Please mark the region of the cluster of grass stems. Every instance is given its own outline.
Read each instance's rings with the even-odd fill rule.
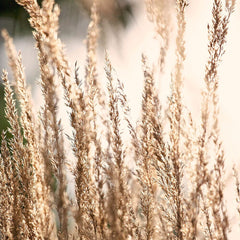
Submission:
[[[123,240],[127,239],[146,240],[162,240],[227,239],[231,228],[224,198],[224,164],[225,158],[219,131],[218,68],[224,52],[229,23],[235,4],[235,0],[213,0],[212,20],[208,27],[209,40],[208,47],[208,60],[205,67],[204,88],[202,92],[201,117],[199,127],[193,120],[191,114],[183,103],[182,91],[184,82],[183,72],[185,57],[185,11],[188,6],[187,0],[176,0],[177,31],[176,44],[176,63],[171,78],[171,92],[166,106],[162,106],[155,85],[155,76],[146,56],[142,55],[144,83],[141,107],[141,118],[135,126],[130,119],[130,111],[123,85],[115,76],[113,67],[109,56],[105,53],[105,69],[107,84],[107,92],[102,89],[97,69],[96,53],[99,33],[99,22],[101,18],[98,13],[96,0],[91,8],[91,18],[86,39],[87,57],[84,80],[80,81],[77,64],[72,72],[63,45],[58,36],[58,23],[60,11],[54,0],[43,0],[40,7],[36,0],[15,0],[28,11],[38,54],[43,104],[37,115],[33,110],[31,93],[26,85],[25,75],[21,55],[16,51],[12,39],[6,30],[2,31],[13,79],[10,84],[7,71],[3,69],[2,78],[5,89],[5,115],[9,123],[8,131],[1,133],[2,138],[0,160],[0,239],[24,240],[31,239],[40,239]],[[162,72],[169,43],[170,33],[168,26],[168,16],[169,1],[146,0],[146,11],[149,18],[153,23],[161,41],[159,68]],[[69,116],[73,135],[66,140],[59,114],[59,88],[64,89],[64,98],[69,111]],[[67,191],[68,182],[66,178],[69,170],[74,177],[74,197],[70,198]],[[240,190],[237,172],[235,169],[236,195],[240,200]],[[71,140],[73,156],[68,154],[64,141]],[[22,111],[18,115],[14,93],[15,91]],[[122,128],[129,135],[127,144],[122,132]],[[5,138],[7,133],[11,135],[10,139]]]

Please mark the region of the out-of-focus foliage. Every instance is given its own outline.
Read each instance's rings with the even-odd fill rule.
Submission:
[[[4,106],[5,106],[3,98],[4,90],[3,86],[4,85],[0,84],[0,132],[1,132],[7,128],[8,124],[7,120],[5,119],[4,112]],[[1,142],[1,137],[0,140]]]
[[[4,111],[5,107],[4,94],[4,87],[2,83],[0,83],[0,133],[1,135],[4,130],[6,133],[6,137],[7,139],[11,138],[11,134],[8,132],[6,132],[8,127],[9,127],[9,124],[5,117],[5,113]],[[20,112],[19,105],[18,101],[17,103],[16,101],[17,106],[16,106],[18,110],[18,112]],[[0,147],[1,145],[2,138],[0,134],[0,136]],[[14,95],[14,99],[16,99],[15,93]]]
[[[129,21],[129,20],[133,13],[134,4],[132,1],[128,0],[98,0],[98,4],[99,12],[101,19],[106,20],[113,24],[120,24],[125,27],[126,27]],[[84,8],[90,15],[90,9],[93,3],[93,0],[76,0],[82,8]]]
[[[18,36],[22,36],[27,34],[31,34],[32,29],[29,24],[27,20],[29,16],[25,10],[21,7],[13,0],[0,0],[0,30],[6,28],[10,34],[15,37]],[[133,2],[129,0],[98,0],[98,6],[99,10],[100,18],[102,22],[109,22],[110,27],[114,27],[114,32],[116,33],[120,27],[126,27],[128,24],[130,19],[133,14],[133,10],[134,6]],[[55,2],[61,4],[61,10],[60,21],[63,21],[63,25],[67,22],[72,26],[71,22],[79,20],[87,16],[91,17],[90,16],[90,9],[92,5],[93,0],[56,0]],[[0,89],[0,132],[7,127],[7,123],[4,117],[4,111],[3,88],[1,84]],[[38,0],[38,2],[40,5],[42,0]],[[1,38],[0,44],[4,43]],[[76,19],[73,15],[79,16]],[[104,28],[104,25],[101,26]],[[71,28],[69,29],[71,32]]]
[[[20,35],[30,33],[31,29],[27,21],[28,16],[26,12],[23,8],[19,7],[14,0],[0,0],[0,29],[7,28],[9,32],[12,36]],[[131,17],[133,13],[134,4],[129,0],[99,0],[99,7],[102,20],[106,20],[111,23],[109,24],[114,26],[119,25],[125,27],[127,26]],[[56,3],[61,3],[62,7],[66,2],[68,6],[68,9],[70,5],[74,10],[73,14],[77,14],[84,15],[84,11],[90,14],[90,7],[92,4],[92,0],[57,0]],[[72,14],[72,9],[70,14],[67,10],[65,15],[64,13],[65,9],[64,8],[60,10],[62,10],[62,14],[64,14],[64,19],[71,17],[73,17],[69,15]],[[42,0],[38,0],[39,4]],[[60,19],[62,18],[60,15]]]
[[[14,36],[19,35],[30,33],[31,29],[29,25],[27,20],[28,16],[27,12],[22,8],[13,0],[1,0],[0,3],[0,29],[7,28],[10,34]],[[57,0],[56,2],[58,3],[64,0]],[[42,0],[38,0],[39,4]]]

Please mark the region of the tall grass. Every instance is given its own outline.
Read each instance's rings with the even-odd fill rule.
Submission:
[[[147,56],[142,55],[144,83],[141,106],[141,117],[137,124],[131,122],[129,115],[130,111],[123,84],[116,78],[109,54],[105,53],[105,70],[107,85],[106,92],[101,86],[97,70],[97,51],[99,28],[98,2],[94,1],[91,11],[91,18],[86,39],[87,53],[84,82],[80,80],[78,66],[72,71],[64,50],[64,46],[58,36],[58,23],[60,11],[54,0],[43,0],[41,6],[34,0],[16,0],[29,14],[29,19],[38,52],[43,104],[40,111],[36,113],[32,106],[32,96],[27,86],[21,54],[17,52],[6,30],[2,31],[10,66],[13,74],[13,80],[10,84],[7,71],[3,69],[2,78],[5,88],[5,114],[10,126],[2,135],[0,162],[0,239],[56,239],[107,240],[142,239],[146,240],[165,239],[189,240],[200,239],[229,239],[230,225],[224,197],[224,171],[225,157],[219,128],[218,67],[224,53],[229,22],[235,6],[235,0],[213,0],[212,21],[208,26],[208,60],[205,67],[204,88],[202,92],[202,98],[200,126],[197,126],[182,99],[184,80],[183,72],[185,57],[185,30],[186,26],[185,13],[189,3],[185,0],[176,0],[177,31],[176,40],[176,61],[174,71],[171,77],[171,93],[165,107],[161,102],[155,86],[155,72],[149,64]],[[168,17],[169,1],[146,0],[147,15],[154,24],[162,42],[159,70],[163,72],[166,55],[169,45],[170,30],[168,26]],[[70,112],[69,117],[73,135],[66,140],[59,114],[59,100],[62,96]],[[67,173],[69,169],[74,177],[74,200],[69,197],[67,191]],[[68,167],[71,160],[64,141],[70,141],[75,162],[74,166]],[[240,199],[238,174],[235,168],[236,190],[236,198]],[[13,91],[15,91],[21,108],[21,114],[17,112]],[[122,133],[122,129],[129,135],[127,144]],[[7,140],[6,135],[8,131],[12,137]],[[64,91],[64,96],[59,94],[61,87]],[[237,207],[236,214],[240,211]]]

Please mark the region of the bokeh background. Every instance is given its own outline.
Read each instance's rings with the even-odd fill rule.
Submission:
[[[133,107],[133,118],[139,112],[141,99],[142,81],[141,56],[142,52],[148,56],[150,63],[154,63],[157,68],[160,46],[160,41],[154,30],[154,25],[147,19],[143,0],[100,0],[101,26],[101,31],[99,45],[98,69],[100,77],[104,80],[104,51],[107,49],[119,78],[124,82],[128,95],[130,103]],[[236,10],[231,19],[225,54],[220,69],[220,92],[222,135],[227,139],[224,144],[227,152],[231,158],[238,159],[240,155],[239,141],[240,129],[240,111],[238,106],[240,101],[239,65],[240,41],[239,31],[240,27],[240,4],[238,0]],[[208,42],[207,25],[211,20],[211,9],[213,0],[204,0],[198,1],[190,0],[186,15],[186,59],[184,75],[185,79],[184,97],[186,104],[198,119],[200,112],[201,90],[203,84],[205,66],[207,59],[207,46]],[[14,39],[15,45],[22,53],[27,76],[27,80],[32,89],[35,98],[40,105],[40,91],[37,83],[39,76],[37,54],[28,21],[28,16],[24,9],[16,4],[14,0],[0,0],[0,29],[6,28]],[[66,52],[73,67],[76,60],[84,77],[85,53],[85,41],[89,17],[89,10],[93,0],[55,0],[61,6],[60,25],[60,36],[66,47]],[[169,19],[169,28],[171,32],[170,45],[167,55],[167,60],[164,71],[156,80],[163,103],[169,94],[169,80],[174,68],[175,58],[174,54],[175,48],[176,20],[174,14],[174,0],[169,0],[172,4]],[[2,38],[0,38],[0,69],[5,68],[9,69],[7,65],[7,61]],[[1,112],[1,119],[0,126],[3,126],[3,113]],[[0,87],[0,93],[2,93],[2,87]],[[1,94],[0,102],[3,102]]]
[[[28,84],[31,86],[35,100],[37,100],[37,104],[40,105],[39,99],[40,95],[39,87],[35,82],[38,81],[39,73],[38,67],[37,54],[34,48],[34,42],[32,36],[32,30],[28,22],[28,15],[26,11],[13,0],[0,0],[0,30],[7,29],[10,35],[14,38],[14,42],[18,50],[22,51],[24,66],[25,64]],[[92,4],[92,0],[56,0],[55,2],[60,5],[61,10],[60,21],[60,36],[66,44],[66,48],[69,58],[72,63],[76,61],[84,61],[84,57],[85,47],[84,40],[86,36],[87,28],[90,18],[90,9]],[[118,46],[120,43],[120,34],[126,30],[129,26],[134,17],[134,13],[137,7],[136,1],[120,0],[101,0],[99,5],[101,17],[101,30],[100,45],[102,50],[107,48],[108,43],[113,37]],[[0,81],[0,132],[7,127],[7,123],[4,117],[4,112],[3,87]],[[11,72],[7,64],[7,59],[4,48],[4,43],[2,38],[0,38],[0,69],[7,68],[7,69],[11,77]],[[37,2],[41,5],[41,0]],[[84,62],[82,68],[84,71]]]

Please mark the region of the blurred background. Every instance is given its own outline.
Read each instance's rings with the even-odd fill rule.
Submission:
[[[39,74],[36,50],[34,48],[34,42],[32,36],[32,30],[28,21],[28,15],[26,11],[13,0],[0,0],[0,30],[5,28],[13,38],[18,51],[21,50],[23,57],[23,61],[26,68],[27,80],[31,87],[33,92],[33,95],[37,100],[40,94],[39,87],[35,84],[39,77]],[[86,36],[88,24],[90,20],[90,9],[92,5],[92,0],[56,0],[55,2],[61,7],[60,24],[60,36],[62,40],[71,46],[71,48],[66,47],[70,60],[73,64],[76,61],[83,61],[84,65],[84,58],[85,47],[84,40]],[[132,0],[99,0],[99,8],[101,19],[100,25],[101,27],[100,44],[102,51],[107,47],[109,39],[114,39],[115,43],[120,46],[121,45],[120,36],[131,24],[134,18],[135,13],[139,4]],[[4,112],[3,87],[0,80],[0,132],[7,127],[7,123],[4,117]],[[7,58],[5,52],[3,39],[0,36],[0,69],[7,68],[11,79],[11,72],[7,64]],[[41,4],[40,0],[37,2]],[[84,66],[81,69],[84,70]]]
[[[159,37],[156,33],[154,24],[148,20],[143,0],[99,0],[101,23],[101,27],[98,51],[98,67],[99,77],[103,84],[103,89],[106,85],[104,70],[104,53],[107,49],[118,77],[124,84],[132,111],[132,116],[135,121],[139,117],[143,80],[141,57],[142,53],[146,54],[149,60],[149,64],[154,66],[157,71],[161,43]],[[240,154],[239,142],[240,128],[240,111],[238,105],[240,98],[239,90],[240,86],[239,78],[240,74],[239,62],[240,44],[240,36],[239,32],[240,26],[240,2],[237,1],[236,9],[230,21],[229,30],[226,47],[226,53],[221,64],[219,74],[220,81],[219,92],[220,98],[221,130],[227,155],[231,160],[238,161]],[[213,0],[203,0],[199,1],[191,0],[186,12],[186,59],[184,73],[185,82],[184,87],[184,101],[198,121],[200,114],[201,90],[203,86],[204,73],[208,54],[207,49],[208,41],[207,24],[211,22],[211,11]],[[17,50],[21,51],[26,72],[28,83],[31,87],[35,103],[39,108],[41,96],[39,88],[39,74],[37,56],[31,31],[28,21],[28,15],[23,8],[17,5],[14,0],[0,0],[0,29],[6,28],[14,40]],[[86,61],[86,47],[85,42],[88,24],[90,20],[89,16],[92,0],[55,0],[60,6],[61,11],[60,18],[60,28],[59,35],[66,48],[66,52],[73,69],[76,61],[80,67],[80,75],[84,76],[84,68]],[[162,102],[164,105],[170,92],[169,87],[171,74],[174,70],[175,60],[176,21],[174,0],[169,0],[169,12],[167,18],[168,27],[170,31],[169,48],[167,52],[164,70],[156,75],[156,82]],[[2,37],[0,37],[0,69],[6,68],[9,70]],[[3,89],[0,84],[0,131],[6,127],[3,111]]]
[[[82,33],[82,27],[85,25],[86,28],[87,17],[88,17],[90,13],[90,9],[92,5],[93,0],[56,0],[55,2],[60,5],[61,11],[60,24],[65,33],[69,33],[74,35],[73,32],[76,34]],[[27,21],[28,15],[25,10],[14,1],[8,0],[1,0],[0,5],[0,28],[6,28],[13,37],[18,36],[22,36],[31,33],[31,29]],[[100,13],[102,17],[102,21],[108,21],[112,26],[114,25],[115,29],[121,27],[127,27],[130,19],[133,16],[134,8],[136,5],[136,1],[128,0],[99,0],[99,5]],[[38,3],[41,4],[41,0],[38,0]]]

